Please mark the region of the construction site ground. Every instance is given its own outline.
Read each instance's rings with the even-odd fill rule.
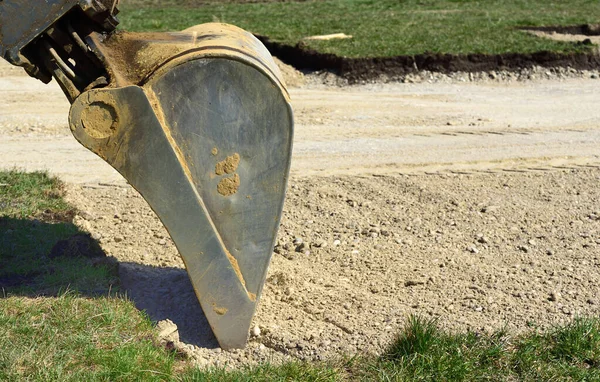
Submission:
[[[232,365],[295,358],[313,360],[362,353],[378,353],[389,343],[411,313],[436,318],[444,329],[486,332],[507,328],[516,333],[600,313],[600,100],[599,73],[541,69],[512,73],[492,73],[443,75],[424,73],[406,78],[404,83],[375,83],[349,87],[325,73],[305,76],[283,66],[290,84],[296,123],[292,171],[278,241],[247,349],[231,352],[221,351],[211,333],[172,241],[145,202],[113,169],[77,143],[66,126],[69,105],[56,84],[45,85],[24,75],[19,69],[0,64],[0,167],[50,171],[69,183],[68,198],[80,211],[74,222],[91,233],[106,252],[120,262],[121,289],[156,321],[171,320],[178,328],[177,346],[201,365]]]

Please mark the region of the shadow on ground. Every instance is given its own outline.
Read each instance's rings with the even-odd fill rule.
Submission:
[[[133,263],[119,263],[103,251],[98,242],[70,222],[60,222],[48,223],[33,219],[23,219],[0,217],[0,298],[13,295],[28,296],[55,296],[69,290],[73,290],[84,296],[91,297],[120,294],[125,295],[134,302],[137,308],[144,311],[154,322],[169,319],[177,325],[181,342],[207,348],[217,348],[218,344],[202,310],[185,269],[173,268],[159,268]]]
[[[185,269],[175,268],[161,268],[131,263],[120,263],[119,268],[119,277],[121,281],[121,288],[140,310],[144,310],[153,321],[158,321],[169,319],[177,325],[180,339],[182,342],[204,348],[215,348],[219,346],[214,336],[197,298],[187,273]]]

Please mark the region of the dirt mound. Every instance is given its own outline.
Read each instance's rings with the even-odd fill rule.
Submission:
[[[274,57],[275,62],[279,68],[283,76],[284,81],[288,87],[300,87],[306,83],[304,76],[305,75],[293,67],[284,63],[280,60],[278,58]]]
[[[481,54],[439,54],[431,53],[390,57],[360,58],[350,58],[318,52],[309,48],[302,42],[294,46],[273,42],[263,36],[257,36],[273,54],[278,57],[284,62],[300,70],[320,71],[325,70],[333,72],[345,78],[351,83],[374,80],[383,76],[388,77],[400,77],[412,73],[423,71],[446,73],[463,72],[471,73],[498,70],[519,70],[524,68],[541,67],[547,68],[568,67],[580,70],[595,70],[600,68],[600,54],[591,49],[587,52],[573,53],[560,53],[544,51],[529,54],[509,53],[493,55]]]
[[[503,328],[522,331],[563,322],[577,315],[600,315],[600,255],[600,211],[598,207],[600,170],[565,170],[552,172],[467,175],[296,178],[291,181],[275,252],[247,350],[223,353],[215,343],[199,308],[173,243],[145,202],[130,188],[71,189],[69,196],[86,215],[78,221],[98,237],[104,250],[122,263],[121,277],[129,296],[156,321],[169,319],[178,326],[181,342],[176,345],[202,364],[234,365],[269,360],[276,362],[289,358],[320,359],[359,352],[378,353],[390,341],[410,313],[439,318],[442,325],[452,330],[490,331]]]

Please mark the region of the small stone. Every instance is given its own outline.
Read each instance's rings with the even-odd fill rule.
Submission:
[[[84,211],[80,211],[78,214],[81,218],[87,221],[91,221],[95,220],[94,216],[93,215],[89,213]]]
[[[260,326],[254,326],[252,330],[252,336],[257,337],[259,337],[261,335],[261,331],[259,327]]]
[[[518,248],[517,249],[523,252],[528,253],[530,249],[529,248],[528,246],[524,245],[520,245],[516,247]]]
[[[411,280],[407,280],[404,285],[406,286],[404,287],[409,287],[413,286],[422,285],[425,283],[421,281]]]
[[[553,292],[550,293],[549,301],[551,301],[555,302],[559,300],[561,296],[562,295],[558,292],[553,291]]]
[[[97,232],[95,232],[91,234],[92,239],[96,240],[97,241],[101,239],[102,238],[102,234]]]
[[[374,232],[371,232],[370,235],[371,238],[376,238],[378,237],[378,233]]]
[[[314,244],[313,242],[313,247],[320,248],[326,247],[327,246],[327,242],[324,240],[317,240]]]
[[[489,242],[489,241],[487,237],[482,235],[483,236],[478,237],[478,242],[484,244],[490,243]]]
[[[400,238],[396,238],[395,241],[397,244],[402,244],[402,240]]]
[[[295,248],[296,252],[305,252],[309,247],[308,243],[304,242],[302,242]]]
[[[479,251],[476,246],[472,245],[467,248],[468,251],[474,254],[478,254],[479,252]]]
[[[598,74],[594,74],[596,73],[592,74],[591,74],[590,78],[593,79],[597,79],[599,78]]]
[[[546,251],[546,254],[549,256],[553,256],[555,254],[553,250],[549,249]]]
[[[340,245],[341,245],[341,241],[339,240],[334,240],[333,242],[333,246],[336,247]]]
[[[486,206],[481,209],[481,212],[486,213],[494,212],[498,210],[499,208],[499,206],[491,205],[490,206]]]
[[[303,243],[303,239],[299,237],[297,237],[293,240],[293,244],[297,246],[298,245],[302,244]]]
[[[168,319],[164,319],[166,320],[159,321],[157,324],[158,335],[159,339],[167,341],[179,341],[178,326]]]
[[[119,236],[116,236],[113,238],[114,242],[118,243],[123,241],[123,238]]]
[[[160,239],[158,243],[160,244],[158,245],[163,245],[163,246],[167,244],[166,240],[164,239]]]
[[[536,246],[537,244],[535,240],[534,239],[530,239],[528,242],[528,244],[533,245],[531,246]]]
[[[598,303],[598,301],[594,299],[591,298],[587,300],[587,303],[591,305],[597,305]]]

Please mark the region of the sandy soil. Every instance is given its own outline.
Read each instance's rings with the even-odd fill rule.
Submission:
[[[600,138],[599,88],[597,80],[574,78],[513,82],[464,82],[373,85],[341,88],[311,84],[292,89],[297,124],[291,181],[273,261],[247,350],[223,353],[216,345],[170,238],[144,201],[107,165],[81,147],[69,135],[65,122],[69,106],[56,86],[45,86],[0,66],[0,167],[20,166],[29,169],[49,169],[71,183],[69,197],[81,211],[75,222],[92,233],[107,253],[119,259],[122,285],[131,298],[156,321],[169,319],[178,326],[178,346],[201,364],[235,364],[288,358],[321,359],[348,353],[381,351],[411,312],[438,318],[443,326],[453,330],[492,331],[506,326],[519,331],[556,324],[577,315],[600,315],[600,250],[600,178],[598,142]]]

